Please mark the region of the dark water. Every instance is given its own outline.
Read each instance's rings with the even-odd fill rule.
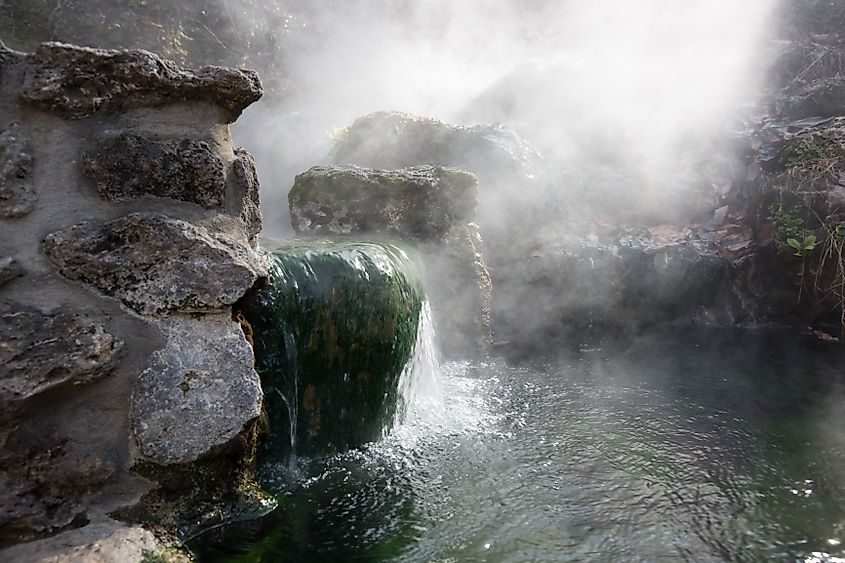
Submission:
[[[326,459],[300,460],[294,477],[281,466],[264,468],[269,485],[281,493],[281,508],[263,519],[213,531],[190,543],[200,561],[845,561],[845,538],[845,358],[840,347],[816,343],[794,335],[695,331],[660,334],[558,354],[558,358],[526,365],[452,363],[443,366],[443,411],[429,410],[379,444]]]

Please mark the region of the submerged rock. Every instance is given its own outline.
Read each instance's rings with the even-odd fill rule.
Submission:
[[[243,303],[243,312],[254,333],[256,365],[266,392],[271,431],[267,447],[275,457],[289,449],[292,440],[298,453],[342,451],[379,438],[396,411],[399,376],[412,355],[422,303],[424,297],[414,264],[403,250],[389,244],[312,241],[283,243],[270,249],[271,268],[269,286],[256,292]]]
[[[432,166],[423,166],[391,170],[381,170],[353,167],[317,166],[297,176],[289,195],[292,223],[295,231],[324,235],[346,235],[352,233],[368,233],[410,238],[420,241],[436,241],[457,224],[471,221],[478,201],[477,179],[472,175],[459,170]]]
[[[219,454],[236,444],[260,415],[263,396],[260,381],[253,367],[252,351],[240,328],[225,315],[214,318],[207,316],[202,319],[172,318],[162,326],[168,340],[164,349],[154,353],[147,368],[140,376],[132,393],[131,422],[140,450],[149,460],[162,465],[191,463],[211,453]]]
[[[124,200],[148,195],[169,198],[198,204],[207,208],[221,207],[224,203],[226,184],[225,166],[217,152],[205,141],[191,139],[159,140],[128,133],[123,133],[116,135],[102,135],[97,139],[94,149],[84,154],[84,168],[86,173],[94,182],[100,196],[107,200]]]
[[[8,302],[0,302],[0,419],[9,415],[22,403],[41,393],[62,385],[75,385],[92,382],[107,375],[114,368],[124,343],[107,331],[103,324],[91,319],[64,311],[46,314],[26,306]]]
[[[85,48],[59,43],[44,43],[27,59],[28,65],[20,94],[20,98],[45,111],[53,112],[67,118],[76,119],[88,117],[98,113],[112,113],[140,107],[156,107],[178,102],[202,100],[214,103],[227,112],[229,122],[235,121],[245,107],[260,99],[264,91],[255,71],[209,66],[194,70],[181,68],[174,63],[149,52],[141,50],[109,50]]]
[[[13,123],[0,132],[0,217],[12,218],[24,216],[34,209],[37,198],[34,190],[29,181],[32,163],[31,148],[27,139],[23,136],[17,123]]]
[[[85,282],[105,294],[118,298],[126,305],[142,313],[197,312],[220,310],[235,303],[265,274],[257,256],[243,243],[223,233],[213,233],[201,227],[156,213],[133,213],[116,220],[102,224],[87,221],[47,235],[42,245],[43,251],[65,277]]]

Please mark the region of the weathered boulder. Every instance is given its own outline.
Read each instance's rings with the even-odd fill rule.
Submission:
[[[718,299],[717,290],[727,271],[727,263],[712,243],[698,239],[687,229],[664,226],[616,233],[578,235],[562,232],[548,234],[545,239],[523,248],[523,256],[497,277],[493,305],[494,327],[497,340],[524,345],[547,345],[548,339],[571,333],[583,335],[585,330],[635,326],[682,320],[691,321],[703,315],[702,321],[711,320],[707,316]]]
[[[266,446],[276,460],[294,444],[298,453],[342,451],[379,438],[386,426],[391,423],[396,409],[399,376],[413,353],[421,307],[424,297],[415,265],[404,251],[390,244],[339,242],[310,240],[281,243],[270,247],[271,263],[269,285],[253,294],[242,303],[243,313],[253,329],[256,365],[267,395],[266,409],[270,420],[270,436]]]
[[[28,140],[20,131],[20,127],[17,123],[13,123],[0,132],[0,217],[10,218],[23,216],[32,211],[35,205],[37,198],[29,179],[32,163],[31,148]]]
[[[141,373],[132,394],[131,424],[141,452],[148,459],[161,465],[190,463],[210,454],[237,447],[240,439],[260,415],[263,396],[260,381],[254,369],[252,351],[239,326],[231,321],[227,314],[199,319],[173,318],[161,324],[167,338],[165,349],[153,353],[148,367]]]
[[[260,98],[263,92],[258,75],[253,71],[210,66],[194,70],[180,68],[174,63],[144,50],[107,50],[86,48],[58,43],[43,43],[27,60],[28,66],[20,92],[21,99],[41,109],[71,119],[86,118],[98,113],[112,113],[140,107],[157,107],[178,102],[202,100],[215,104],[227,112],[227,121],[233,122],[246,107]]]
[[[413,167],[396,170],[381,170],[352,167],[317,166],[297,176],[289,195],[292,223],[295,231],[324,235],[346,235],[352,233],[368,233],[410,238],[420,241],[437,241],[457,223],[471,221],[478,201],[477,179],[472,175],[459,170],[432,166]]]
[[[835,77],[818,79],[808,84],[793,95],[786,98],[779,103],[779,110],[782,114],[791,119],[800,119],[810,117],[828,117],[845,115],[845,77]]]
[[[103,293],[118,298],[126,305],[142,313],[151,314],[173,312],[203,312],[219,310],[232,305],[246,293],[265,272],[253,251],[243,243],[223,233],[215,233],[196,225],[155,213],[134,213],[103,224],[88,221],[48,234],[42,244],[42,250],[66,278],[82,281]]]
[[[61,385],[75,385],[92,382],[109,374],[119,357],[123,342],[108,332],[101,322],[65,311],[46,314],[24,305],[8,302],[0,302],[0,419],[6,418],[22,403],[41,393]]]
[[[23,275],[24,271],[16,259],[9,257],[0,257],[0,286],[14,279]]]
[[[107,200],[125,200],[147,195],[170,198],[198,204],[207,208],[221,207],[224,202],[226,186],[225,166],[217,151],[206,141],[185,138],[174,140],[160,140],[127,133],[101,135],[97,138],[94,149],[84,154],[84,170],[93,181],[100,196]]]
[[[231,197],[234,202],[234,212],[242,221],[245,227],[245,234],[251,239],[261,231],[262,225],[262,216],[260,207],[259,192],[260,186],[253,157],[243,148],[234,149],[235,159],[232,165],[232,173],[234,180],[231,190]]]

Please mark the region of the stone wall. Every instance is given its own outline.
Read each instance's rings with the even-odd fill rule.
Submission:
[[[249,346],[239,325],[232,320],[231,306],[267,275],[253,241],[261,226],[253,158],[232,146],[228,125],[263,93],[255,72],[212,67],[188,71],[145,51],[102,51],[48,42],[29,55],[0,48],[0,547],[74,528],[115,530],[108,515],[132,505],[156,484],[137,475],[133,467],[155,467],[157,476],[212,458],[242,456],[262,407],[262,393]]]

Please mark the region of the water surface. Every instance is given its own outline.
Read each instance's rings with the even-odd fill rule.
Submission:
[[[787,333],[696,330],[656,333],[621,342],[594,344],[520,365],[503,362],[449,363],[442,365],[442,405],[423,405],[387,439],[359,450],[321,459],[299,459],[293,473],[281,463],[262,469],[267,486],[281,495],[281,508],[261,520],[229,526],[198,538],[189,545],[202,561],[845,561],[845,518],[845,356],[840,348]]]

